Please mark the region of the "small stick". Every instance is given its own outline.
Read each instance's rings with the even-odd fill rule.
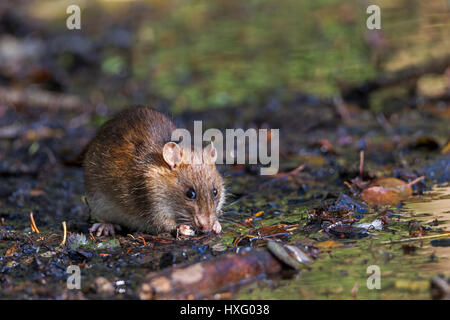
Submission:
[[[424,178],[426,177],[423,176],[419,177],[408,183],[406,184],[409,186],[411,186],[423,180],[424,180]]]
[[[364,150],[361,150],[360,153],[360,158],[359,169],[359,173],[361,178],[363,177],[363,173],[364,159]]]
[[[305,168],[305,165],[301,164],[303,165],[300,165],[296,168],[286,173],[279,173],[274,175],[275,178],[280,178],[284,177],[291,176],[295,175],[301,171]]]
[[[450,232],[449,232],[441,234],[428,236],[416,237],[404,239],[393,241],[387,241],[380,243],[383,244],[391,244],[407,242],[421,240],[434,239],[441,238],[450,237]]]
[[[66,243],[67,231],[66,223],[64,220],[62,223],[64,235],[63,233],[63,239],[61,243],[60,242],[60,246],[66,245],[64,244]]]
[[[356,281],[351,291],[351,294],[354,299],[358,298],[357,297],[357,293],[359,288],[359,283],[357,282]]]
[[[342,97],[338,95],[339,96],[334,96],[332,100],[332,104],[335,108],[336,111],[342,120],[346,121],[350,118],[350,114],[347,107],[346,106]]]
[[[39,234],[40,233],[37,227],[33,216],[33,212],[31,210],[30,215],[31,225],[31,229],[34,230],[32,231]]]
[[[305,168],[305,165],[303,164],[301,165],[300,165],[296,168],[288,172],[277,173],[277,174],[271,176],[270,178],[274,179],[275,180],[288,177],[297,175],[297,174]],[[261,187],[268,183],[273,181],[273,180],[265,183],[260,186]]]
[[[146,245],[146,241],[145,241],[144,237],[140,236],[137,238],[142,240],[144,245]]]

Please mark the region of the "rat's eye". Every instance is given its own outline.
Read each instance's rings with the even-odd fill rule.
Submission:
[[[186,195],[188,198],[193,200],[196,199],[196,194],[195,189],[194,191],[191,187],[186,193]]]
[[[214,186],[213,191],[213,197],[215,198],[217,196],[218,192],[216,188]]]

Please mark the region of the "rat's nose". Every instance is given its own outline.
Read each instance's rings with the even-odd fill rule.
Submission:
[[[213,224],[209,216],[197,216],[195,220],[196,227],[201,231],[207,232],[212,230]]]

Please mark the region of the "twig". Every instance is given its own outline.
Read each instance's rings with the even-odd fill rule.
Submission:
[[[137,238],[142,240],[144,245],[146,245],[146,241],[145,241],[144,237],[140,236]]]
[[[359,173],[361,178],[363,177],[363,173],[364,159],[364,150],[361,150],[360,153],[360,158],[359,169]]]
[[[407,242],[422,240],[433,239],[441,238],[450,237],[450,232],[445,233],[437,235],[425,236],[420,237],[416,237],[404,239],[393,241],[387,241],[380,243],[383,244],[391,244]]]
[[[423,180],[424,180],[424,178],[426,177],[423,176],[419,177],[408,183],[406,184],[409,186],[411,186]]]
[[[284,172],[280,173],[274,175],[273,178],[282,178],[290,176],[294,176],[295,175],[301,171],[305,168],[305,165],[303,164],[301,165],[300,165],[296,168],[288,172]]]
[[[30,214],[31,226],[32,231],[39,234],[40,233],[37,227],[33,216],[33,212],[31,210]]]
[[[63,239],[61,243],[60,242],[60,246],[66,245],[64,244],[66,243],[67,231],[66,222],[64,221],[63,220],[62,225],[64,234],[63,235]]]
[[[356,281],[351,291],[351,294],[354,299],[358,298],[357,297],[357,293],[359,288],[359,283],[357,282]]]
[[[336,111],[342,120],[347,121],[350,117],[350,115],[347,107],[346,106],[344,101],[340,95],[339,95],[332,97],[332,104],[334,107]]]

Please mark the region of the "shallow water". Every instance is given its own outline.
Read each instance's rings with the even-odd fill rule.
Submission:
[[[306,270],[293,279],[277,281],[266,280],[264,284],[254,285],[250,288],[243,289],[236,297],[246,299],[399,299],[430,299],[429,285],[432,278],[441,274],[448,277],[450,273],[450,247],[437,247],[432,245],[432,240],[414,241],[391,244],[382,244],[391,237],[393,230],[398,230],[408,239],[407,233],[401,230],[409,221],[414,220],[420,221],[425,226],[436,224],[435,219],[439,220],[438,227],[448,231],[450,212],[450,188],[446,186],[434,186],[432,190],[407,202],[401,211],[402,215],[397,221],[392,221],[388,227],[389,231],[371,231],[371,236],[363,240],[347,242],[336,240],[340,245],[321,248],[317,260],[313,263],[311,271]],[[373,272],[368,272],[368,266],[378,266],[381,273],[381,289],[369,289],[367,283]],[[413,247],[414,252],[406,253],[405,245]]]
[[[446,232],[450,232],[450,187],[445,185],[443,186],[436,186],[430,191],[425,193],[425,198],[429,200],[422,202],[414,202],[408,203],[405,207],[405,209],[410,210],[416,215],[420,217],[419,219],[425,221],[428,225],[436,224]],[[426,264],[420,268],[426,273],[436,273],[445,275],[446,277],[450,276],[450,236],[446,239],[433,240],[423,246],[424,254],[435,254],[438,259],[438,262]]]

